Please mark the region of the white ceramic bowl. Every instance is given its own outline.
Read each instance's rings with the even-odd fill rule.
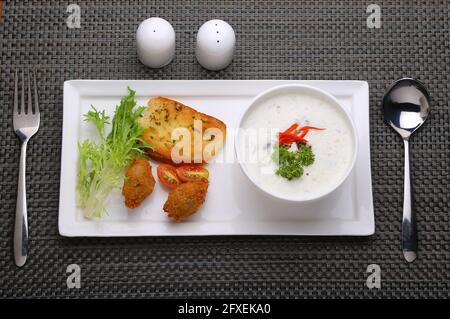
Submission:
[[[238,123],[238,129],[235,138],[235,149],[237,158],[242,170],[249,180],[262,192],[280,200],[297,203],[303,203],[316,201],[332,193],[342,185],[349,175],[353,168],[356,160],[357,152],[357,135],[354,123],[346,111],[340,104],[335,97],[324,91],[317,88],[306,85],[296,84],[289,84],[276,87],[263,92],[256,96],[250,103],[248,107],[241,116]],[[341,175],[334,187],[330,187],[322,192],[319,192],[312,197],[306,199],[302,198],[294,198],[287,196],[283,196],[259,185],[248,171],[246,165],[243,161],[243,157],[239,143],[242,132],[242,125],[247,118],[251,116],[252,112],[264,102],[274,97],[286,95],[291,94],[307,95],[321,99],[331,106],[335,107],[340,117],[344,120],[352,138],[352,155],[344,174]]]

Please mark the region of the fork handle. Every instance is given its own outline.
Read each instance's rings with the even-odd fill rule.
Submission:
[[[14,234],[14,253],[15,263],[18,267],[22,267],[25,263],[27,258],[28,252],[28,231],[27,212],[26,189],[26,184],[25,180],[26,172],[26,158],[27,142],[26,140],[21,143],[21,150],[19,170],[18,184],[17,195],[16,210]]]

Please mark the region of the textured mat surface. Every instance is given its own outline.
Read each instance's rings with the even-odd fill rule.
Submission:
[[[0,260],[0,297],[207,297],[342,298],[383,297],[417,298],[422,297],[449,297],[449,219],[450,169],[449,165],[450,25],[450,6],[448,0],[418,1],[375,1],[382,8],[382,28],[369,30],[366,25],[366,3],[359,1],[201,1],[74,1],[81,6],[81,29],[69,29],[66,25],[66,1],[3,1],[3,16],[0,21]],[[370,84],[371,147],[376,227],[376,234],[369,238],[234,237],[195,238],[71,239],[59,237],[57,229],[62,120],[63,82],[69,79],[332,79],[365,80]],[[400,249],[400,227],[402,204],[403,146],[400,139],[382,123],[380,101],[385,90],[392,81],[403,76],[417,77],[429,87],[432,97],[432,113],[429,121],[413,139],[412,155],[420,245],[419,259],[412,264],[404,263]],[[29,145],[27,173],[31,254],[25,268],[17,269],[13,264],[12,241],[19,153],[19,143],[13,132],[11,119],[14,68],[35,66],[39,78],[42,124],[39,132]],[[235,27],[238,41],[235,61],[226,69],[215,74],[202,69],[196,62],[194,54],[196,31],[203,22],[213,18],[222,18]],[[177,34],[176,59],[164,69],[154,70],[143,67],[136,59],[134,36],[139,21],[151,16],[161,16],[172,22]],[[73,262],[81,267],[81,289],[68,289],[66,283],[66,267]],[[374,263],[381,266],[381,289],[367,289],[367,266]]]

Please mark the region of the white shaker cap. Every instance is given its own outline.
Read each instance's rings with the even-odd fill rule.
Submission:
[[[204,68],[216,71],[225,68],[231,63],[234,54],[236,41],[234,29],[226,22],[222,20],[210,20],[203,24],[200,28],[197,34],[196,56],[198,61]]]
[[[137,54],[140,61],[147,66],[154,68],[160,68],[170,63],[174,57],[175,53],[175,32],[171,24],[167,21],[161,18],[153,17],[143,21],[139,26],[136,33]]]

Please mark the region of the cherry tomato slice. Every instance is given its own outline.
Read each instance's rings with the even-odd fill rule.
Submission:
[[[197,181],[208,181],[209,176],[209,172],[206,168],[199,166],[181,166],[176,168],[176,171],[178,176],[180,180],[184,182]]]
[[[180,185],[183,182],[178,178],[177,173],[177,171],[175,167],[167,164],[162,164],[158,166],[157,171],[157,175],[161,183],[162,184],[167,187],[171,189],[173,189]]]

